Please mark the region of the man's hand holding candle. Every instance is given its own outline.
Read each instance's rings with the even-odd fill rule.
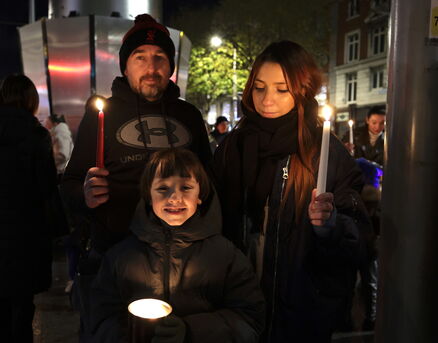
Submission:
[[[109,193],[108,182],[106,178],[109,174],[108,170],[104,168],[93,167],[88,170],[84,183],[84,193],[86,205],[90,208],[95,208],[104,203],[108,201],[109,197]]]

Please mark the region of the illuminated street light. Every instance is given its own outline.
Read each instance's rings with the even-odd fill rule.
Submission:
[[[212,46],[216,48],[222,45],[222,40],[221,38],[217,36],[213,36],[210,40],[210,42],[211,46]]]
[[[232,95],[232,99],[233,111],[230,116],[230,121],[232,126],[234,126],[234,122],[238,115],[237,106],[237,99],[238,101],[237,94],[237,53],[236,48],[233,47],[233,76],[232,83],[233,81]],[[215,36],[211,37],[210,42],[211,46],[215,47],[216,48],[222,45],[223,41],[219,36]]]

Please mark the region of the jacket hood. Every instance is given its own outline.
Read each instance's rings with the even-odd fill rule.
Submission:
[[[132,91],[126,77],[116,77],[113,82],[112,87],[112,96],[123,100],[129,103],[135,103],[137,96],[137,94]],[[180,93],[180,88],[172,81],[170,79],[168,85],[164,93],[163,98],[157,101],[159,103],[164,99],[165,102],[173,102],[179,99]],[[142,97],[138,97],[140,103],[151,103]]]
[[[138,204],[132,221],[130,229],[140,240],[154,245],[165,241],[165,227],[170,228],[172,236],[172,240],[181,243],[188,243],[203,240],[209,237],[220,234],[222,225],[220,204],[217,195],[214,193],[206,203],[207,208],[203,211],[198,211],[181,226],[169,226],[158,218],[153,212],[149,205],[147,206],[142,198]]]
[[[22,141],[29,137],[29,132],[36,128],[41,126],[37,118],[27,111],[26,110],[10,106],[0,105],[0,144],[8,145],[12,145]]]

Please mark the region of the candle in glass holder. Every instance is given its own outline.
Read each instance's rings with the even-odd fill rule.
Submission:
[[[172,311],[172,307],[167,303],[161,300],[148,298],[149,299],[143,299],[137,300],[129,304],[128,309],[130,314],[129,321],[129,336],[130,334],[129,342],[134,343],[140,343],[138,342],[146,343],[150,342],[154,336],[156,326],[159,320],[169,315]]]
[[[104,121],[103,102],[101,99],[97,99],[96,102],[96,107],[97,107],[99,111],[98,116],[98,123],[97,138],[96,159],[96,166],[99,168],[104,168]]]
[[[317,195],[321,194],[326,192],[327,168],[328,166],[329,146],[331,126],[330,118],[332,113],[331,106],[325,105],[322,110],[325,119],[323,127],[323,132],[322,136],[320,157],[318,174],[317,187]]]

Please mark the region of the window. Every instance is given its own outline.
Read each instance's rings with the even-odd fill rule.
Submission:
[[[358,31],[353,33],[347,34],[346,41],[346,61],[347,63],[358,60],[359,58],[359,35]]]
[[[370,54],[373,55],[377,55],[385,52],[386,48],[386,27],[382,26],[384,27],[379,27],[372,29],[370,36]]]
[[[384,77],[384,66],[379,66],[381,67],[371,68],[370,76],[371,75],[370,81],[371,83],[371,89],[385,88]]]
[[[347,18],[351,18],[356,16],[359,15],[359,0],[348,0],[347,17]]]
[[[387,3],[389,1],[385,0],[373,0],[371,3],[371,5],[373,8],[378,7],[382,5]]]
[[[346,93],[347,102],[352,102],[356,101],[357,97],[357,74],[355,71],[354,73],[350,73],[346,74]]]
[[[347,18],[351,18],[356,16],[359,15],[359,0],[349,0],[348,3],[347,14]]]

